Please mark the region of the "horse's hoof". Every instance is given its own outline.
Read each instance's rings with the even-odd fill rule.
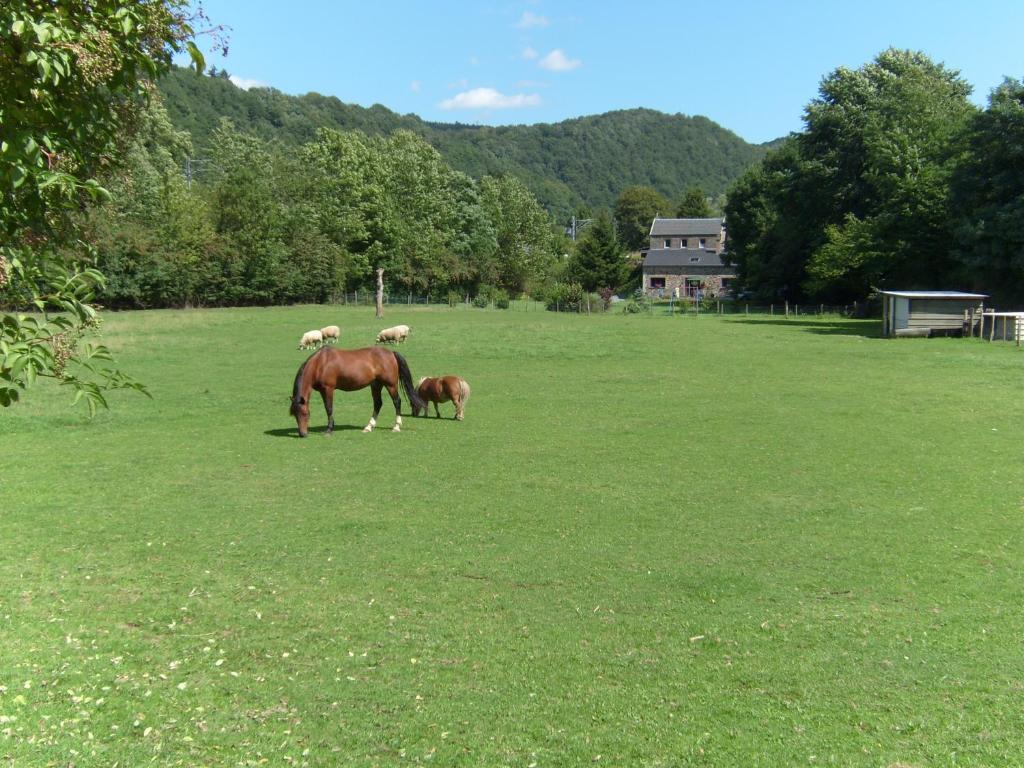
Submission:
[[[370,427],[366,427],[361,431],[365,434],[372,432],[372,428]]]
[[[396,433],[401,432],[401,428],[400,427],[396,425],[397,426],[393,427],[391,431]]]

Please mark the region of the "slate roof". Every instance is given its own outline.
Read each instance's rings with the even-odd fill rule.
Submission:
[[[650,237],[669,236],[684,236],[719,235],[722,228],[723,218],[654,218],[650,233]]]
[[[732,267],[728,267],[723,264],[720,254],[714,250],[706,249],[691,249],[674,248],[670,249],[651,249],[645,253],[643,267],[686,266],[700,266],[721,267],[725,270],[732,270]]]

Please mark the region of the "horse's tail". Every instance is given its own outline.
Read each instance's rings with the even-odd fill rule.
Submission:
[[[460,377],[459,381],[461,396],[463,405],[467,402],[471,394],[471,390],[468,382]]]
[[[418,409],[425,409],[426,406],[413,385],[413,381],[409,367],[404,357],[397,352],[393,352],[399,368],[399,378],[413,409],[412,413],[416,413]]]

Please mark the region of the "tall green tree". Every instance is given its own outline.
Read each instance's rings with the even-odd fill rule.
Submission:
[[[549,217],[523,183],[512,177],[496,177],[486,176],[480,182],[482,205],[493,227],[497,245],[495,255],[498,284],[516,296],[528,290],[532,284],[543,281],[554,265],[553,236]]]
[[[649,246],[649,235],[653,220],[657,216],[668,216],[672,209],[671,204],[658,190],[648,186],[631,186],[622,191],[615,203],[614,214],[619,242],[627,249],[635,251]]]
[[[570,281],[577,282],[587,291],[593,291],[603,288],[617,289],[627,278],[628,268],[623,249],[617,238],[612,220],[607,211],[600,211],[591,224],[585,231],[568,266],[568,276]]]
[[[8,406],[39,376],[51,377],[75,390],[75,401],[84,399],[91,413],[107,403],[103,391],[114,388],[142,389],[141,385],[101,361],[111,360],[108,350],[92,340],[98,315],[90,302],[97,287],[103,284],[103,275],[76,256],[85,250],[75,226],[76,214],[85,199],[106,195],[96,179],[105,161],[119,154],[139,106],[145,102],[146,82],[168,68],[172,53],[187,47],[201,67],[201,56],[192,41],[186,0],[37,2],[33,0],[8,0],[0,6],[0,212],[0,300],[8,307],[34,307],[36,315],[7,313],[0,316],[0,405]]]
[[[876,286],[924,287],[951,280],[959,271],[952,253],[952,214],[948,204],[949,181],[956,161],[959,137],[975,110],[968,100],[970,88],[957,73],[931,61],[922,53],[889,49],[858,70],[837,69],[822,81],[819,94],[805,109],[806,129],[766,158],[760,169],[748,172],[731,190],[726,208],[731,256],[738,264],[743,281],[751,281],[764,292],[776,292],[795,299],[808,294],[834,301],[862,298]]]
[[[692,187],[684,193],[675,211],[675,215],[680,218],[712,218],[715,214],[703,190],[698,187]]]
[[[988,107],[974,116],[966,134],[966,153],[954,172],[951,191],[952,209],[959,214],[956,223],[957,244],[956,255],[974,277],[976,286],[992,293],[997,301],[1024,302],[1024,82],[1008,78],[990,94]]]

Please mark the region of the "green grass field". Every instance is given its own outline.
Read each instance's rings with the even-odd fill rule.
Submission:
[[[68,407],[69,393],[40,387],[0,415],[0,766],[121,766],[380,765],[551,766],[1010,765],[1024,763],[1024,471],[1020,440],[1024,409],[1024,351],[972,340],[879,340],[876,323],[822,319],[584,316],[458,309],[392,309],[382,324],[368,308],[291,308],[107,314],[104,336],[124,369],[149,384],[154,400],[123,393],[91,423]],[[344,346],[366,346],[381,326],[405,322],[414,330],[403,347],[414,377],[458,373],[473,385],[465,421],[408,418],[397,435],[387,397],[378,432],[361,434],[372,410],[369,391],[338,395],[335,434],[325,438],[323,409],[316,400],[310,439],[298,440],[287,408],[303,330],[339,323]]]

